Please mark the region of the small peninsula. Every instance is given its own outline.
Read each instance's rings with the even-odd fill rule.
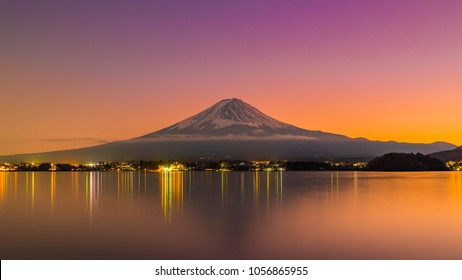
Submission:
[[[448,167],[440,160],[429,156],[418,153],[417,154],[411,153],[388,153],[369,161],[367,170],[372,171],[449,171]]]

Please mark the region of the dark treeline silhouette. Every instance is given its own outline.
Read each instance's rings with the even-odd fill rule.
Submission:
[[[311,161],[307,162],[301,161],[298,161],[294,162],[289,162],[285,163],[285,166],[286,170],[291,171],[306,171],[325,170],[333,170],[334,165],[333,167],[331,164],[323,162],[317,162]]]
[[[21,165],[21,171],[46,171],[50,170],[51,166],[51,163],[39,163],[41,164],[33,165]]]
[[[389,153],[382,156],[376,158],[369,162],[367,170],[374,171],[445,171],[449,170],[447,166],[441,161],[435,158],[418,153],[417,154],[411,153]]]

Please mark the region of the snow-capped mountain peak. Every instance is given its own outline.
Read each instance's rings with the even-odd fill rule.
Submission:
[[[167,128],[164,130],[171,132],[191,128],[198,130],[222,129],[234,125],[243,125],[257,128],[266,126],[275,128],[290,127],[290,125],[280,122],[264,114],[257,109],[239,99],[234,98],[222,100],[211,107],[185,120]]]
[[[277,120],[263,113],[254,107],[239,99],[235,98],[222,100],[210,107],[182,121],[156,132],[145,135],[139,138],[154,138],[166,136],[183,136],[194,137],[198,136],[207,137],[241,137],[245,136],[252,137],[307,137],[311,139],[317,139],[321,136],[332,137],[345,137],[343,136],[302,129],[286,123]]]

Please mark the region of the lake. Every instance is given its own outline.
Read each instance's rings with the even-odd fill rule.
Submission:
[[[462,172],[456,172],[293,172],[140,172],[0,172],[0,259],[462,259]]]

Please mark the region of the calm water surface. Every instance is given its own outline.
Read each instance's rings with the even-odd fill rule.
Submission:
[[[0,259],[462,259],[462,174],[458,172],[402,173],[320,172],[169,172],[157,173],[135,172],[0,172]]]

